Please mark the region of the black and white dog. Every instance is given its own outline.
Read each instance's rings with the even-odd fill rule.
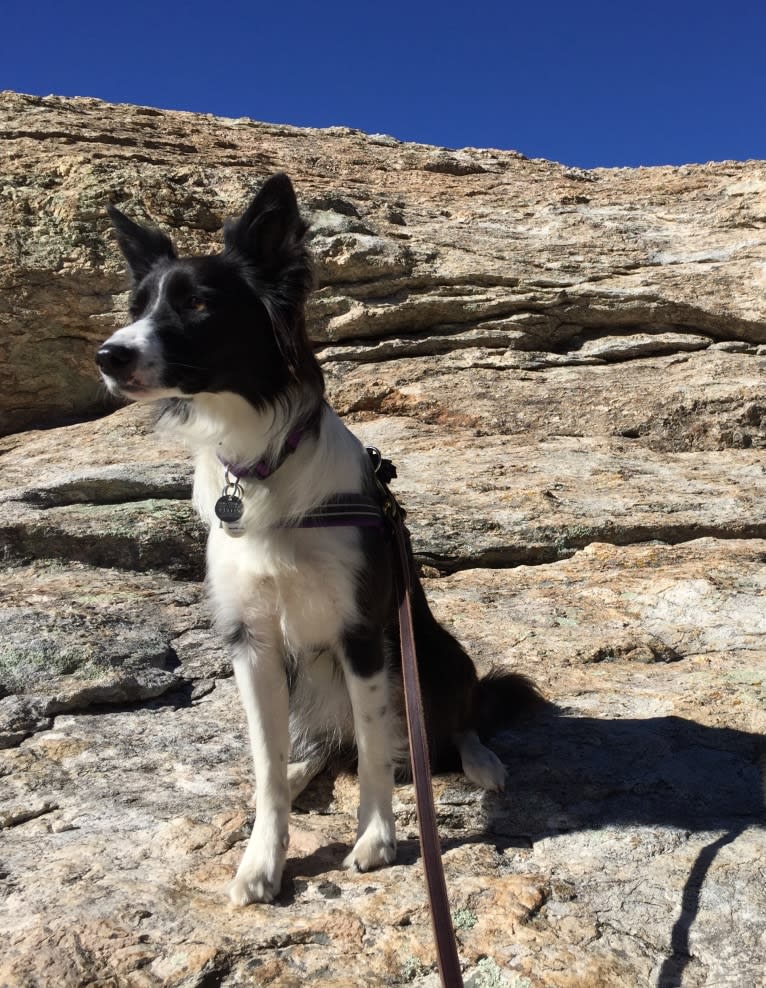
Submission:
[[[377,494],[370,457],[325,401],[323,376],[305,332],[304,306],[313,281],[303,222],[289,178],[278,174],[267,181],[242,216],[226,224],[221,254],[180,259],[165,234],[136,224],[113,207],[109,215],[133,278],[129,325],[115,332],[99,349],[96,360],[109,390],[132,400],[163,400],[160,421],[178,428],[195,455],[194,502],[210,529],[207,554],[208,586],[218,628],[229,648],[247,720],[255,769],[257,814],[250,841],[228,893],[235,904],[269,901],[278,893],[289,839],[288,822],[291,800],[340,751],[356,751],[360,791],[357,840],[345,864],[363,871],[394,862],[396,851],[392,790],[396,771],[406,769],[407,743],[404,727],[391,541],[381,526],[296,527],[307,515],[339,494],[371,499]],[[457,641],[435,621],[413,573],[415,630],[432,763],[437,770],[460,762],[468,779],[488,790],[503,788],[505,773],[502,763],[480,740],[537,695],[524,677],[504,673],[478,681],[473,664]],[[222,521],[215,509],[224,492],[235,510]]]

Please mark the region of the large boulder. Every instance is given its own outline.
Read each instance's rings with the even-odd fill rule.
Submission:
[[[508,151],[469,149],[450,151],[341,128],[312,130],[79,99],[0,94],[0,200],[0,319],[0,432],[51,423],[103,410],[105,398],[92,371],[92,351],[124,311],[126,280],[104,213],[109,202],[171,230],[185,252],[216,249],[224,218],[241,210],[260,180],[281,169],[293,176],[304,211],[311,217],[319,288],[310,307],[310,332],[333,359],[377,360],[381,357],[465,351],[493,362],[516,359],[529,367],[629,359],[633,356],[694,351],[717,341],[766,342],[766,164],[754,162],[643,169],[574,169]]]
[[[246,732],[225,652],[210,629],[201,581],[204,535],[190,504],[190,459],[174,441],[153,431],[150,410],[133,406],[106,414],[92,365],[93,349],[121,318],[126,280],[102,210],[109,200],[172,229],[184,250],[215,248],[224,216],[237,211],[263,175],[289,170],[311,219],[321,287],[312,300],[311,323],[333,401],[351,428],[396,461],[417,555],[434,608],[484,669],[499,665],[532,675],[551,702],[547,711],[494,739],[508,769],[508,792],[486,797],[455,775],[435,780],[436,805],[461,960],[470,987],[758,984],[766,962],[762,873],[766,712],[766,533],[764,337],[766,166],[757,163],[584,172],[506,152],[428,148],[346,130],[314,131],[76,100],[2,95],[7,140],[0,233],[3,332],[0,545],[4,561],[0,655],[0,984],[57,986],[356,985],[438,985],[420,868],[412,787],[398,786],[395,805],[402,847],[395,867],[362,876],[341,870],[354,830],[356,779],[322,774],[298,801],[284,891],[276,904],[233,911],[222,890],[235,869],[253,814]]]

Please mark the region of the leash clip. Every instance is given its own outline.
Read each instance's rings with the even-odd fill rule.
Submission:
[[[398,475],[396,468],[391,460],[384,458],[378,448],[367,444],[366,448],[373,470],[374,478],[381,500],[381,505],[384,515],[392,524],[399,519],[404,520],[406,514],[387,484]]]
[[[377,447],[368,444],[365,448],[370,458],[375,475],[386,485],[398,476],[396,467],[391,460],[383,457],[380,451]]]

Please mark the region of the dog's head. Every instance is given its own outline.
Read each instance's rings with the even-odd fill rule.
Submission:
[[[225,224],[223,251],[217,255],[179,258],[170,239],[164,233],[137,224],[112,206],[108,212],[133,279],[130,301],[131,323],[113,334],[99,349],[95,360],[110,391],[133,400],[185,397],[206,393],[234,392],[259,408],[280,398],[293,383],[322,394],[322,375],[305,333],[304,304],[312,283],[311,265],[304,239],[307,227],[301,217],[289,177],[280,174],[268,179],[242,216]]]

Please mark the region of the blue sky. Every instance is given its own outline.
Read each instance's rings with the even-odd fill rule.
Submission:
[[[766,157],[766,3],[654,0],[487,2],[330,2],[162,2],[10,2],[4,9],[0,42],[0,88],[40,94],[89,95],[111,100],[309,126],[343,125],[449,147],[480,146],[507,148],[580,166],[656,164]]]

